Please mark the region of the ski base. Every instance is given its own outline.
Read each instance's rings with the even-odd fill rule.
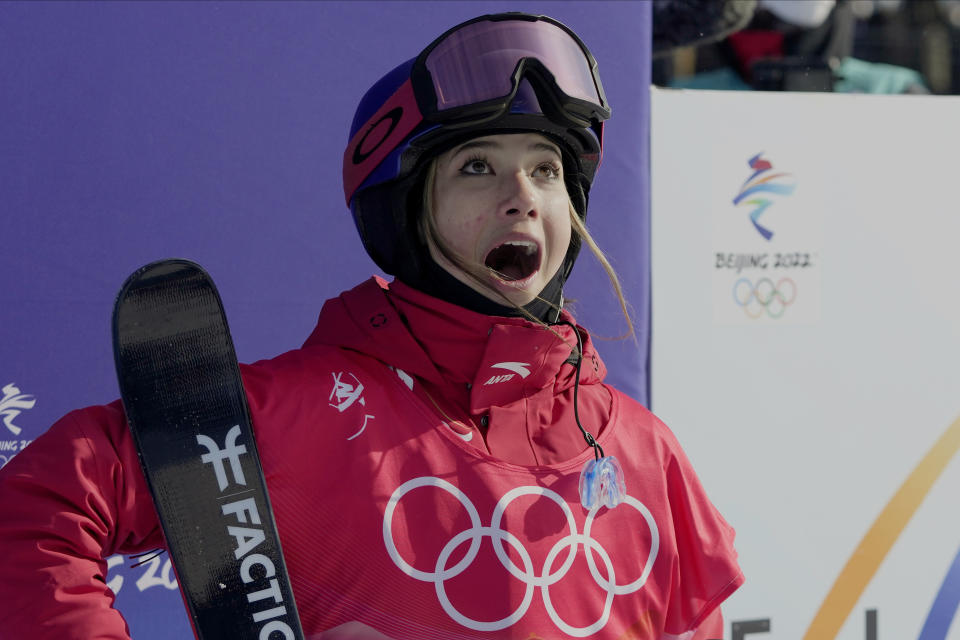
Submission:
[[[211,279],[198,264],[184,260],[167,260],[144,266],[129,277],[117,297],[113,321],[114,356],[124,407],[195,633],[200,640],[295,640],[303,638],[261,467],[239,369],[221,300]]]

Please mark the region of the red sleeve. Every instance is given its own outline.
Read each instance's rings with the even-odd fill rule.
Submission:
[[[115,553],[132,553],[162,546],[162,536],[119,401],[107,406],[93,407],[68,414],[0,469],[0,547],[4,552],[0,570],[0,640],[29,638],[33,640],[129,639],[126,622],[113,607],[114,593],[106,586],[106,558]]]
[[[723,623],[723,619],[720,607],[714,609],[698,627],[691,640],[720,640],[724,638]]]
[[[710,501],[697,476],[682,450],[678,446],[667,466],[667,488],[678,557],[677,571],[666,619],[666,631],[681,634],[704,625],[711,615],[745,580],[738,565],[734,542],[735,532]]]

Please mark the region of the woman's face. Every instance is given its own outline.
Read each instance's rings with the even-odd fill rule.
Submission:
[[[433,238],[428,234],[428,245],[433,259],[454,277],[495,302],[504,302],[490,288],[503,294],[513,303],[522,306],[534,300],[560,268],[571,239],[569,200],[564,181],[560,149],[541,134],[519,134],[501,134],[479,137],[457,146],[438,157],[432,196],[435,229],[444,245],[466,265],[483,274],[483,281],[489,288],[480,285],[439,251]]]

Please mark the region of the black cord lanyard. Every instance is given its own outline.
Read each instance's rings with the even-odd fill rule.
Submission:
[[[592,434],[583,427],[579,417],[578,393],[580,381],[581,365],[583,358],[583,348],[580,334],[576,326],[571,322],[564,320],[555,324],[569,326],[573,329],[577,342],[577,355],[575,365],[576,375],[574,389],[574,406],[575,420],[578,427],[582,434],[587,445],[594,449],[595,460],[599,460],[605,456],[602,447],[596,440]]]

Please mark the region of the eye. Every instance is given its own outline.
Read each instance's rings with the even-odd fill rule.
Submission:
[[[482,157],[470,157],[462,166],[460,170],[461,173],[469,175],[480,175],[493,173],[493,172],[487,160]]]
[[[535,177],[554,179],[559,178],[562,174],[562,169],[560,165],[552,162],[546,162],[537,166],[534,170],[532,174]]]

